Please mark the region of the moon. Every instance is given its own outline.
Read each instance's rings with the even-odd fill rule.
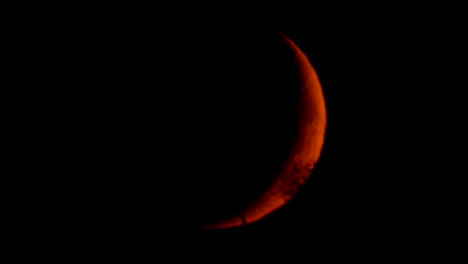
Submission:
[[[279,172],[275,177],[269,187],[260,195],[258,199],[248,205],[246,209],[242,213],[231,218],[201,226],[202,229],[220,229],[240,226],[252,223],[258,221],[279,208],[289,201],[299,190],[310,176],[312,171],[320,156],[324,141],[326,126],[326,107],[321,85],[315,70],[309,61],[306,56],[296,44],[284,34],[280,33],[282,38],[294,54],[294,59],[299,69],[297,74],[300,81],[301,96],[297,104],[298,126],[298,132],[293,144],[287,157]]]

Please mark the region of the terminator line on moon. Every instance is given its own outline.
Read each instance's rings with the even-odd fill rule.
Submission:
[[[259,198],[248,206],[241,215],[237,215],[228,219],[202,226],[205,229],[219,229],[240,226],[259,220],[288,202],[292,197],[306,181],[319,158],[324,140],[326,124],[326,112],[324,99],[321,86],[315,71],[305,55],[291,39],[281,34],[283,40],[287,43],[289,48],[293,51],[295,60],[299,67],[298,77],[301,84],[301,97],[298,103],[298,112],[299,122],[298,133],[288,156],[284,164],[270,186]]]

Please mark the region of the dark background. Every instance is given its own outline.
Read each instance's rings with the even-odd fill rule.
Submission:
[[[439,140],[450,120],[438,110],[448,107],[450,97],[440,91],[451,79],[441,78],[450,63],[442,61],[449,56],[447,46],[434,44],[435,38],[450,41],[452,26],[443,23],[431,12],[422,12],[405,7],[392,11],[376,7],[374,12],[364,12],[357,6],[323,6],[314,4],[313,8],[276,8],[271,10],[227,13],[177,12],[168,19],[142,8],[122,11],[97,8],[85,13],[69,11],[40,18],[41,23],[28,23],[22,34],[28,39],[22,43],[28,68],[40,70],[27,79],[45,88],[28,94],[33,101],[39,96],[48,98],[39,102],[41,111],[33,111],[36,152],[47,160],[36,167],[49,175],[32,181],[31,186],[46,185],[50,192],[41,192],[48,202],[32,201],[39,229],[43,220],[58,229],[61,239],[76,238],[81,244],[131,246],[150,249],[156,244],[201,248],[205,252],[216,246],[240,249],[285,244],[305,247],[308,256],[325,252],[368,251],[399,252],[430,244],[446,231],[447,225],[441,224],[453,198],[447,199],[447,186],[442,179],[454,171],[449,165],[436,166],[444,161],[444,141]],[[242,228],[206,231],[194,228],[198,223],[214,217],[211,208],[227,203],[220,215],[236,212],[250,199],[237,200],[238,188],[250,196],[270,177],[282,156],[294,134],[293,104],[297,95],[288,93],[279,84],[294,83],[294,67],[286,56],[276,62],[270,55],[282,50],[281,45],[261,49],[280,30],[299,46],[315,67],[323,88],[328,116],[325,142],[320,160],[304,187],[289,203],[260,221]],[[248,174],[234,177],[247,169],[261,171],[271,163],[272,172],[250,186]],[[272,74],[274,81],[265,77],[275,70],[279,73],[291,70],[284,79]],[[280,108],[274,103],[282,97],[290,101]],[[262,135],[276,127],[284,127],[268,137]],[[270,91],[265,83],[281,87]],[[245,106],[241,112],[231,112],[240,105]],[[213,187],[213,180],[222,185],[224,189]],[[239,134],[242,140],[225,140]],[[249,130],[242,126],[245,122],[256,129]],[[280,143],[277,150],[270,142]],[[234,123],[227,120],[243,117]],[[238,66],[244,60],[246,68]],[[236,153],[246,153],[240,158]]]

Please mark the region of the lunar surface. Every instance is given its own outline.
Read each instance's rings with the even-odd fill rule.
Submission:
[[[301,94],[297,106],[298,124],[297,135],[289,154],[280,171],[266,190],[260,195],[258,199],[250,203],[243,212],[235,216],[222,221],[216,222],[203,226],[203,228],[210,229],[228,228],[248,224],[261,219],[273,211],[279,208],[287,202],[298,192],[300,188],[311,174],[314,167],[319,158],[324,140],[326,124],[326,112],[324,98],[317,74],[305,55],[294,42],[286,36],[282,34],[282,38],[287,44],[293,53],[295,61],[298,67],[297,77],[300,81]]]

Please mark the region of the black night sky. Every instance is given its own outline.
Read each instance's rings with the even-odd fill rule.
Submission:
[[[429,60],[421,49],[428,35],[426,27],[412,24],[398,25],[392,17],[366,13],[346,12],[347,8],[314,7],[306,10],[290,9],[250,13],[246,16],[202,15],[175,15],[168,19],[138,11],[125,13],[99,12],[80,20],[74,19],[53,28],[38,26],[39,33],[35,39],[46,52],[39,55],[49,60],[55,76],[53,86],[70,86],[60,94],[60,133],[53,134],[62,142],[57,148],[59,154],[56,170],[65,175],[56,189],[63,198],[51,205],[49,210],[59,214],[64,237],[77,237],[85,243],[123,246],[134,240],[133,246],[149,248],[156,241],[162,241],[167,245],[196,245],[202,247],[247,245],[256,246],[274,242],[306,246],[310,257],[319,251],[350,250],[354,247],[385,251],[392,240],[404,246],[431,237],[434,233],[425,232],[428,224],[425,220],[436,200],[425,186],[433,184],[435,178],[420,170],[427,160],[419,153],[434,150],[438,144],[427,145],[428,137],[420,127],[438,114],[424,98],[437,80],[422,81],[431,70],[423,67]],[[305,53],[317,72],[323,89],[327,111],[327,128],[321,157],[306,184],[290,202],[260,221],[244,227],[227,230],[202,230],[195,228],[199,223],[239,212],[275,174],[296,133],[297,118],[294,113],[298,85],[296,67],[288,50],[278,37],[278,32],[283,32]]]

